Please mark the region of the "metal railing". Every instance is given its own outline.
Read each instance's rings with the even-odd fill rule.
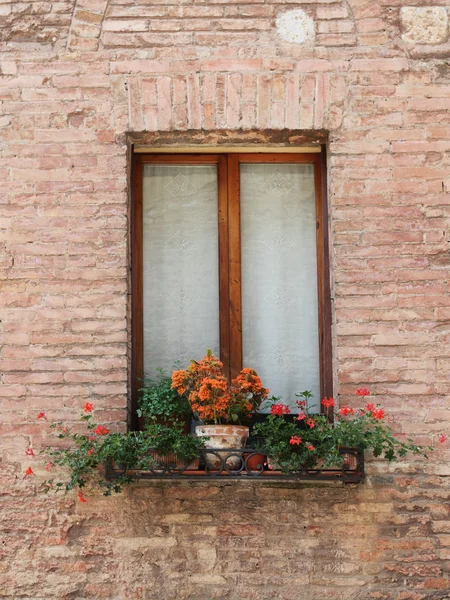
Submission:
[[[201,451],[200,455],[189,462],[180,461],[171,451],[164,455],[159,454],[156,450],[150,452],[148,461],[145,469],[133,469],[120,465],[109,463],[105,465],[106,477],[110,480],[126,477],[135,480],[177,480],[204,481],[210,479],[242,479],[257,481],[297,481],[301,480],[318,481],[341,481],[345,483],[358,483],[364,480],[364,454],[362,450],[353,448],[341,448],[342,464],[337,467],[325,467],[319,463],[312,468],[306,466],[292,472],[285,472],[268,458],[263,450],[255,448],[229,449],[206,449]]]

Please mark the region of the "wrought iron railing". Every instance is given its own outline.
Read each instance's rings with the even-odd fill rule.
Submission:
[[[182,462],[172,452],[162,456],[156,451],[151,451],[146,469],[130,469],[120,465],[109,463],[105,466],[106,476],[110,481],[125,476],[135,480],[183,480],[204,481],[210,479],[235,479],[261,481],[295,481],[300,480],[333,481],[341,481],[345,483],[358,483],[364,479],[364,455],[362,450],[351,448],[341,448],[342,463],[337,467],[324,467],[319,464],[313,467],[305,467],[293,472],[285,472],[278,469],[278,465],[272,463],[262,450],[253,448],[233,449],[203,449],[198,457],[189,462]]]

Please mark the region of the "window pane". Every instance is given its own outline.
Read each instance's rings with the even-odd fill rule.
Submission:
[[[217,165],[197,166],[177,166],[145,165],[143,187],[143,286],[144,322],[144,373],[152,377],[159,366],[171,371],[176,361],[181,361],[181,366],[186,367],[191,358],[201,358],[208,347],[217,354],[219,350],[218,236],[218,200]]]
[[[311,404],[319,409],[320,395],[319,342],[318,335],[318,308],[314,174],[314,166],[305,164],[242,164],[240,172],[241,184],[242,297],[243,355],[244,366],[255,368],[272,394],[282,397],[284,402],[295,408],[295,394],[309,389],[316,396]]]

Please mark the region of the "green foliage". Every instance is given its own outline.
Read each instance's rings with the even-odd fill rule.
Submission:
[[[159,455],[165,456],[170,452],[176,455],[181,462],[188,463],[199,456],[201,450],[205,447],[204,442],[206,438],[201,438],[191,435],[184,434],[184,423],[174,422],[170,427],[158,424],[152,424],[145,427],[144,435],[152,441],[152,447],[156,450]]]
[[[154,421],[173,421],[179,418],[188,418],[192,416],[192,410],[186,396],[180,396],[176,390],[172,388],[172,380],[163,369],[158,369],[158,375],[156,379],[152,380],[146,380],[144,385],[139,391],[138,408],[137,412],[138,416],[143,417],[147,420]]]
[[[51,459],[46,470],[51,470],[56,466],[62,467],[69,473],[68,480],[56,481],[54,477],[43,482],[43,490],[47,492],[51,490],[58,491],[97,486],[102,489],[105,495],[121,491],[124,484],[132,482],[130,478],[125,475],[113,481],[106,480],[97,467],[108,463],[118,465],[122,470],[135,469],[145,470],[157,467],[158,456],[164,456],[171,452],[181,461],[188,463],[198,456],[204,445],[204,440],[184,433],[184,423],[175,422],[171,427],[158,424],[149,425],[142,431],[123,433],[110,433],[107,428],[94,424],[91,414],[83,414],[81,418],[86,424],[87,431],[81,435],[60,423],[53,424],[49,427],[56,429],[58,438],[71,442],[67,447],[47,448],[44,453]]]

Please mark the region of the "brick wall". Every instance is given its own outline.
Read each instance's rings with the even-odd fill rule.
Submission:
[[[0,263],[3,277],[0,352],[0,597],[11,599],[112,599],[347,600],[445,600],[450,590],[449,444],[440,445],[429,462],[405,461],[395,466],[371,462],[367,484],[356,486],[156,484],[136,487],[115,498],[90,497],[87,504],[37,493],[38,482],[46,475],[40,460],[25,456],[26,447],[38,449],[46,437],[36,415],[43,409],[51,420],[75,421],[85,401],[94,402],[99,420],[113,427],[125,427],[127,408],[128,362],[128,139],[145,139],[145,131],[287,129],[328,131],[337,386],[346,403],[358,385],[370,386],[408,434],[414,434],[418,442],[436,445],[436,434],[449,430],[450,300],[448,293],[449,242],[450,52],[444,0],[410,1],[415,8],[401,12],[401,0],[310,0],[104,0],[18,1],[0,0],[0,182]],[[313,19],[316,39],[303,44],[284,42],[275,25],[278,13],[301,8]],[[23,478],[30,460],[37,477]],[[259,134],[247,132],[250,141]]]

